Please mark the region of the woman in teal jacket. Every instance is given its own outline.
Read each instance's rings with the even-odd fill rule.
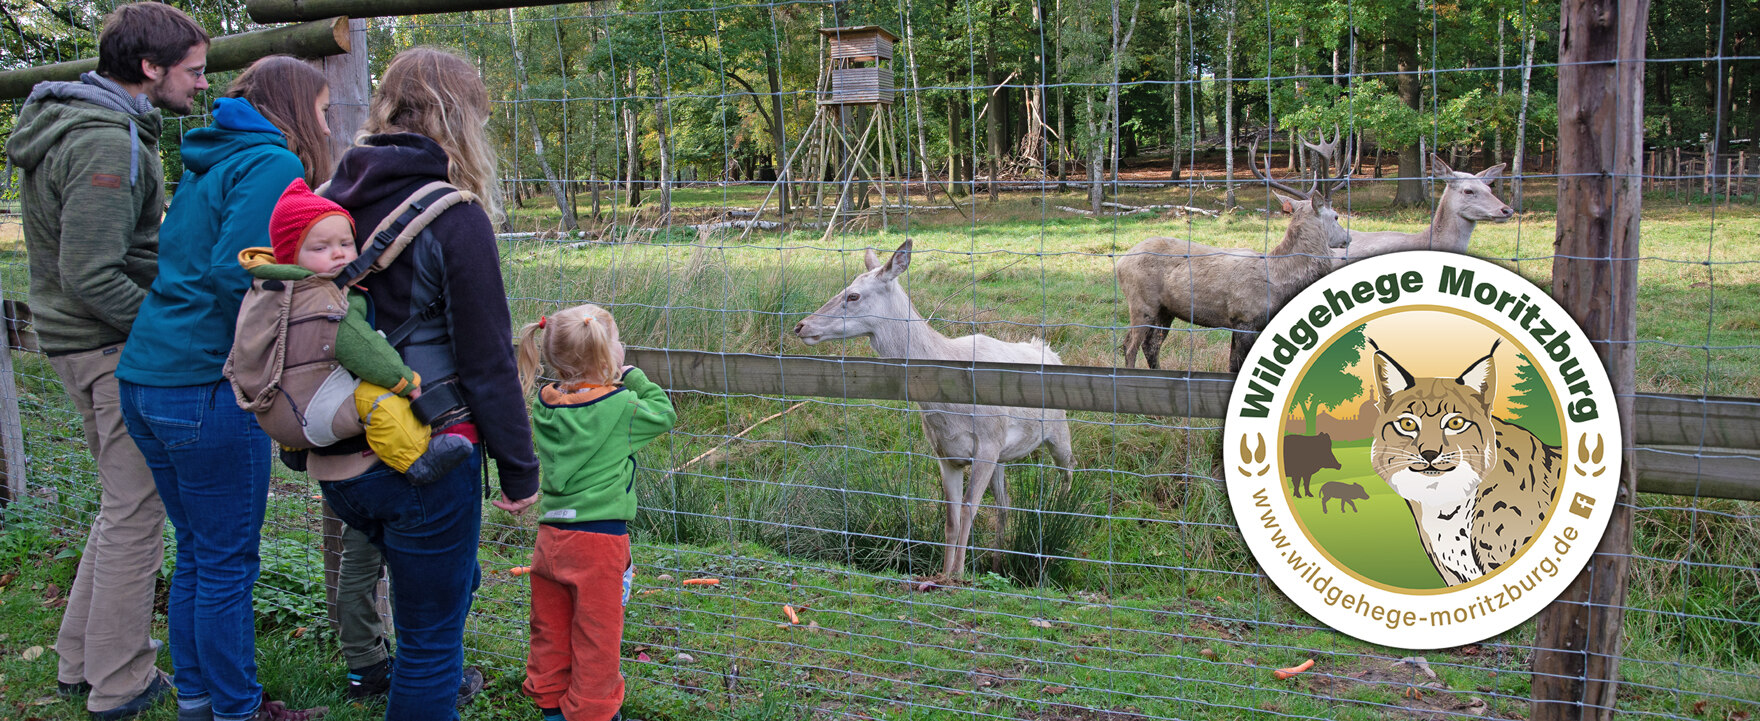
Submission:
[[[323,711],[289,711],[283,703],[267,700],[255,675],[252,588],[258,576],[260,531],[264,518],[272,446],[252,415],[239,408],[221,372],[232,344],[237,311],[252,278],[236,259],[242,249],[269,244],[268,219],[283,189],[296,177],[319,184],[331,171],[323,111],[329,95],[321,72],[288,56],[271,56],[251,65],[213,106],[214,125],[185,133],[181,153],[185,170],[160,231],[159,272],[125,346],[117,371],[123,413],[130,434],[146,459],[176,534],[177,556],[167,609],[171,654],[182,719],[308,719]]]

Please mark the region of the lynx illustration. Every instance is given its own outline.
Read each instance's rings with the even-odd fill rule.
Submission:
[[[1380,398],[1370,457],[1376,473],[1408,503],[1419,531],[1422,547],[1446,583],[1451,586],[1471,581],[1509,562],[1539,529],[1554,501],[1562,469],[1559,448],[1543,444],[1529,431],[1490,415],[1497,387],[1493,355],[1499,343],[1493,343],[1492,352],[1472,363],[1458,378],[1414,378],[1390,356],[1376,347],[1373,367]]]

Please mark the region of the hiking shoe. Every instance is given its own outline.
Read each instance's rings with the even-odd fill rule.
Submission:
[[[470,457],[472,450],[472,443],[462,436],[450,433],[443,433],[430,439],[427,451],[411,465],[406,474],[408,481],[415,486],[425,486],[438,480]]]
[[[388,693],[391,677],[392,661],[389,657],[376,664],[360,669],[349,669],[347,676],[348,685],[346,691],[347,698],[356,700]]]
[[[113,721],[132,718],[140,715],[161,701],[172,696],[175,690],[168,676],[161,672],[155,671],[155,677],[141,694],[115,708],[103,711],[90,711],[90,717],[95,721]]]
[[[91,686],[88,682],[82,681],[74,683],[68,683],[57,680],[57,695],[62,698],[69,699],[78,696],[90,695]]]
[[[485,677],[481,670],[475,666],[465,667],[455,706],[461,708],[469,704],[471,700],[485,688]]]
[[[300,710],[288,709],[283,702],[269,700],[265,693],[261,704],[250,720],[255,721],[312,721],[323,718],[328,713],[328,707],[324,706]]]

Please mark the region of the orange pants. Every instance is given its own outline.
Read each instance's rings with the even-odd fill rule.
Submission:
[[[530,578],[532,590],[531,638],[524,692],[541,708],[561,708],[567,721],[607,721],[619,712],[624,696],[624,681],[619,669],[623,616],[624,576],[631,563],[629,536],[557,529],[540,523]]]

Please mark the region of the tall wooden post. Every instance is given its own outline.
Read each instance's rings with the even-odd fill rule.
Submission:
[[[1569,719],[1612,719],[1615,709],[1637,476],[1635,445],[1635,309],[1640,226],[1643,81],[1648,0],[1565,0],[1562,6],[1559,79],[1558,208],[1553,293],[1592,340],[1610,376],[1625,444],[1617,504],[1595,555],[1559,599],[1538,615],[1531,720],[1542,721]]]
[[[0,314],[0,350],[0,463],[5,474],[5,481],[0,499],[7,503],[16,502],[27,495],[27,462],[19,403],[20,399],[12,358],[13,325],[19,321],[10,314],[15,303],[0,303]],[[0,287],[0,297],[5,292]]]
[[[332,168],[352,145],[367,117],[371,80],[366,32],[367,20],[349,19],[349,53],[326,57],[322,63],[330,94],[330,104],[326,119],[331,131],[330,142]],[[343,525],[328,504],[324,502],[322,510],[323,555],[326,607],[332,628],[336,628],[338,615],[336,610],[339,566],[341,558]],[[382,581],[376,595],[382,616],[388,614],[386,587]]]

